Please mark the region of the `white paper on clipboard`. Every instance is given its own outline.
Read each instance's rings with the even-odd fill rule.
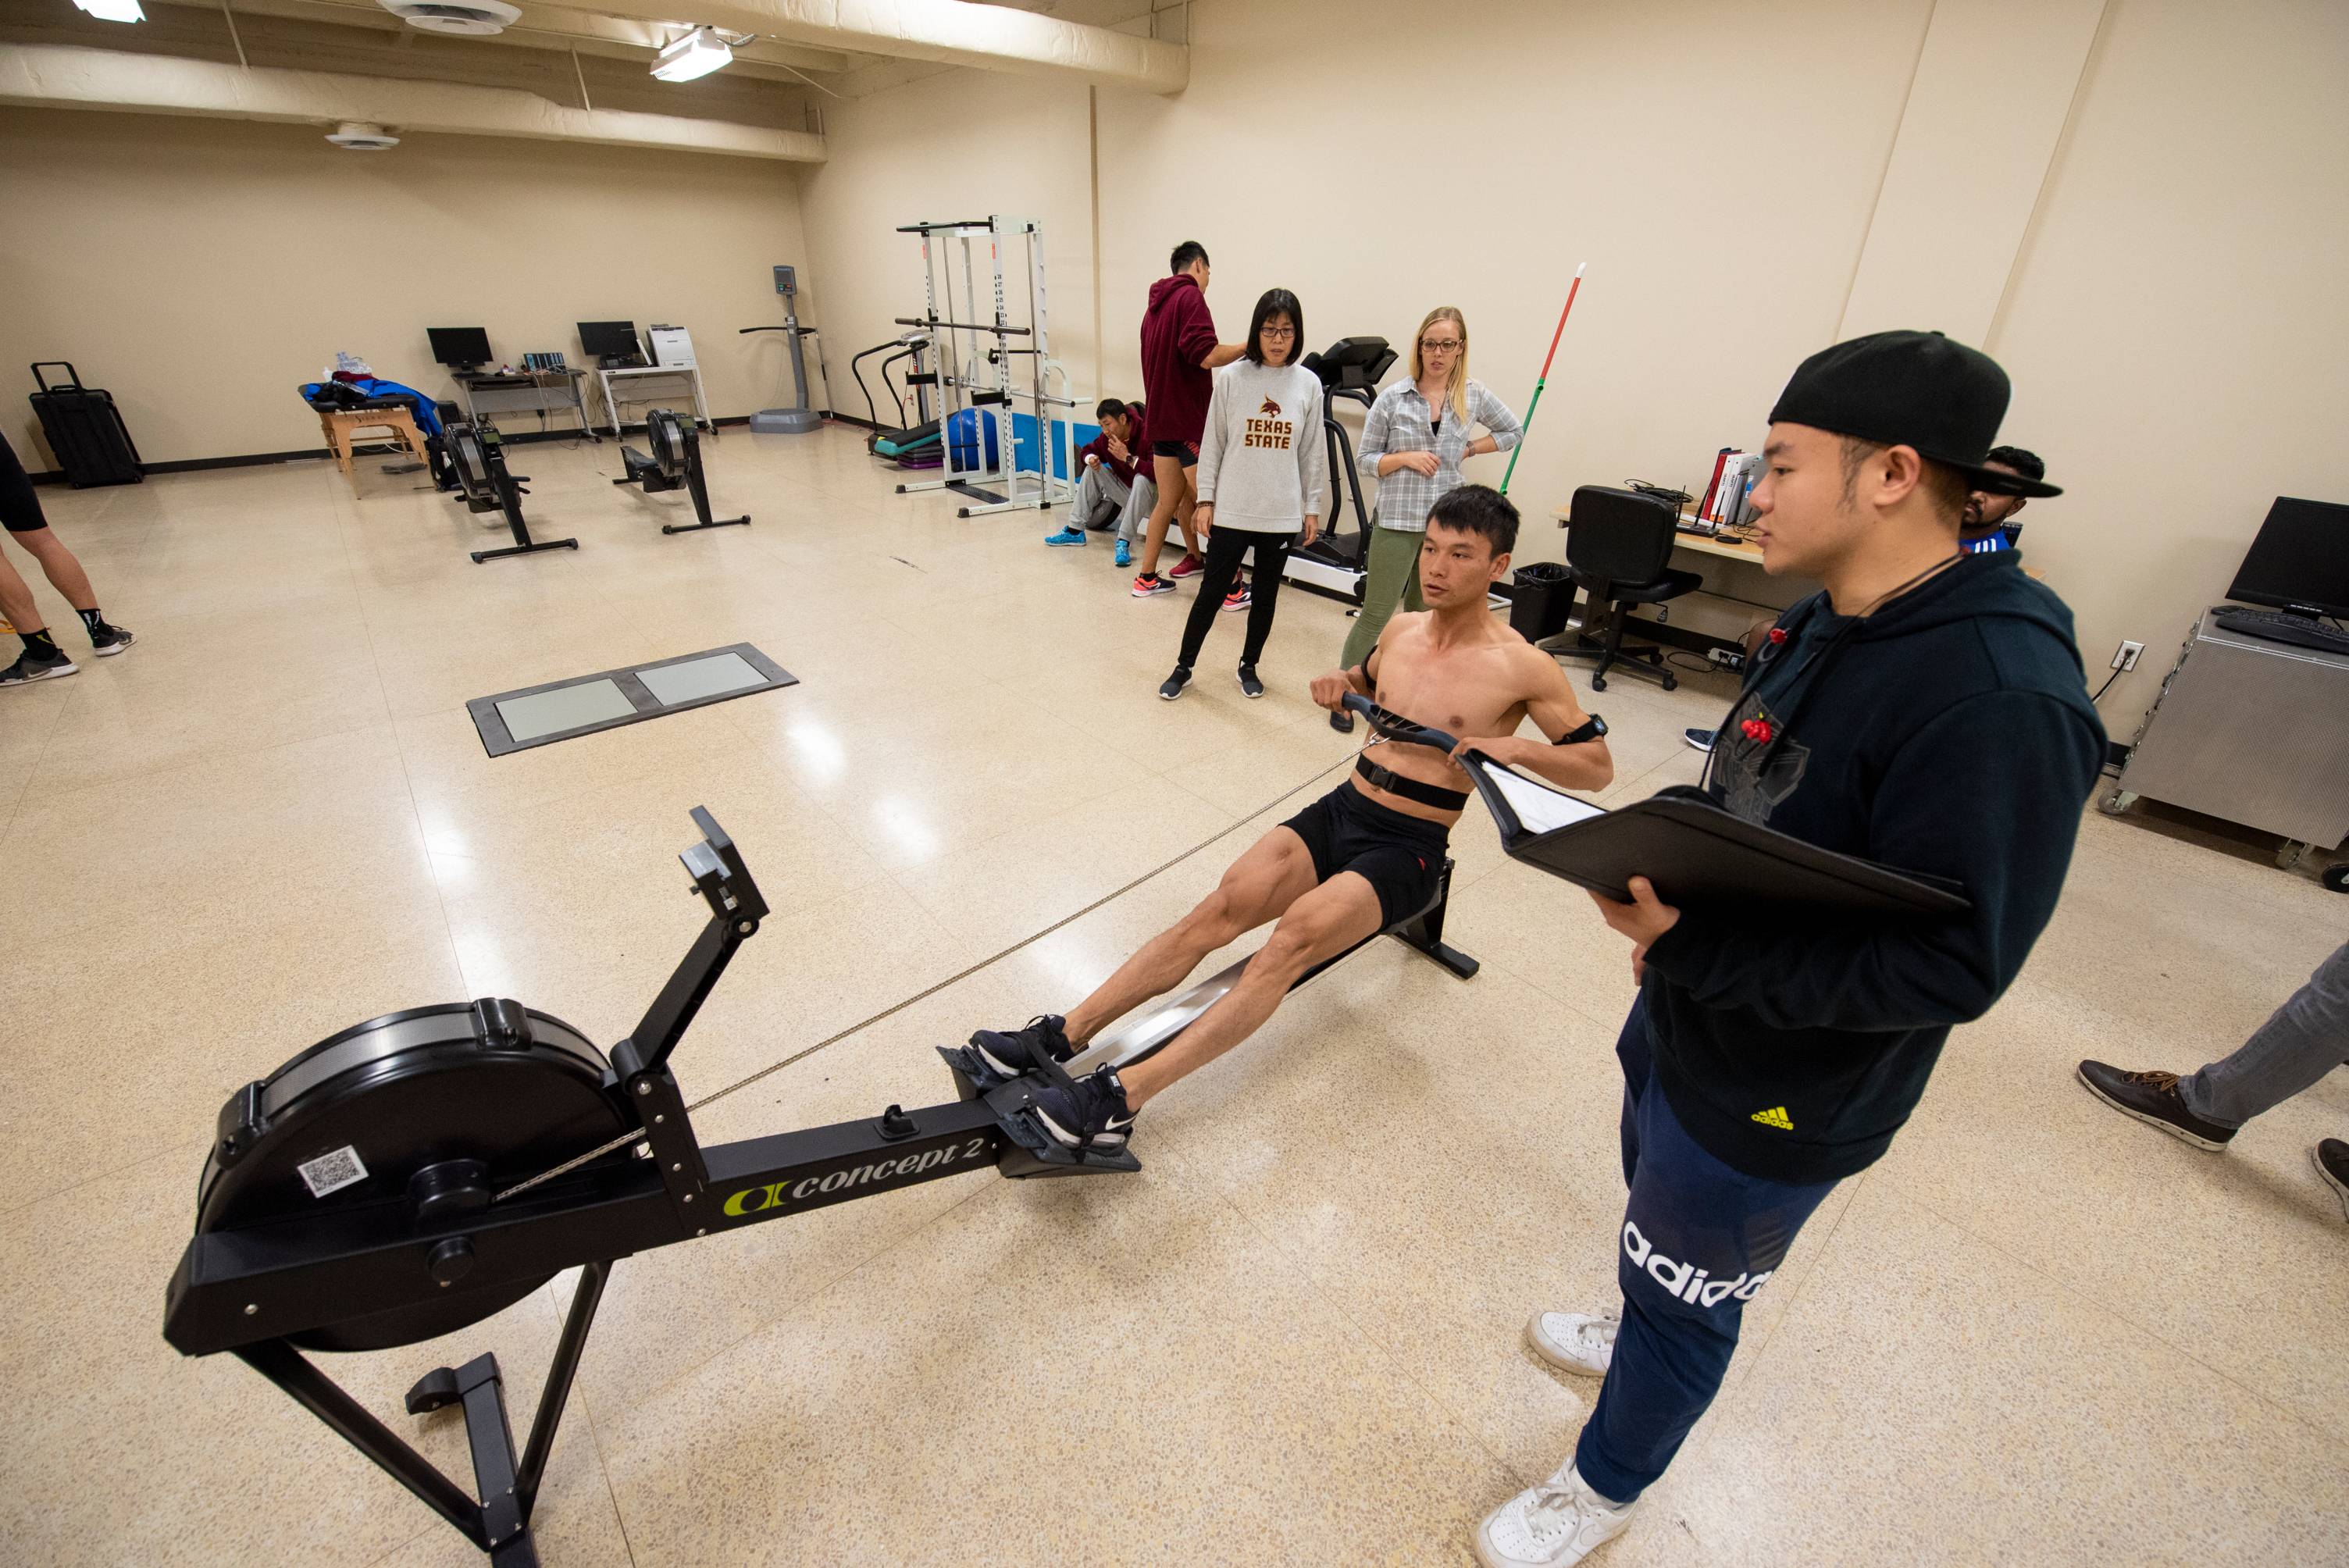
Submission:
[[[1507,768],[1495,764],[1486,769],[1486,776],[1497,785],[1526,834],[1537,835],[1605,813],[1603,810],[1565,792],[1527,779]]]

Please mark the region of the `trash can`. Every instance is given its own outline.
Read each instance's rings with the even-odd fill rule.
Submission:
[[[1532,643],[1555,636],[1566,630],[1574,601],[1575,584],[1568,566],[1554,562],[1529,562],[1514,568],[1513,578],[1514,591],[1509,619],[1511,626]]]

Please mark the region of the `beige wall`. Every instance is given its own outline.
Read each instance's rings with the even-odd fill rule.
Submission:
[[[781,321],[769,264],[805,259],[793,167],[771,162],[550,143],[416,135],[384,155],[341,152],[310,128],[82,112],[0,108],[0,265],[8,307],[0,313],[0,418],[30,467],[48,466],[26,403],[28,361],[63,357],[114,393],[144,457],[156,462],[317,447],[317,421],[295,393],[344,348],[366,357],[380,374],[441,396],[452,390],[428,351],[426,326],[482,325],[501,356],[554,348],[581,363],[574,323],[584,318],[675,322],[692,331],[713,413],[729,417],[788,398],[789,378],[779,334],[739,338],[739,326]],[[508,428],[533,428],[534,416],[512,416]]]
[[[905,331],[894,320],[923,314],[923,264],[919,240],[895,232],[901,225],[995,215],[1033,220],[1042,223],[1050,349],[1082,393],[1094,385],[1093,288],[1087,88],[1057,80],[957,70],[910,86],[826,107],[827,162],[803,171],[802,202],[812,246],[803,315],[823,329],[839,409],[863,417],[866,407],[850,376],[849,356]],[[1008,316],[1026,323],[1026,273],[1007,264]],[[992,311],[991,284],[984,251],[973,252],[982,309]],[[965,309],[959,246],[948,242],[957,311]],[[895,419],[874,377],[882,356],[874,357],[866,374],[884,424]]]

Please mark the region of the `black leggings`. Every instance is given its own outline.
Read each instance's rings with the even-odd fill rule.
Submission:
[[[1253,593],[1240,664],[1252,665],[1258,660],[1272,626],[1285,563],[1294,535],[1255,532],[1232,527],[1212,527],[1203,571],[1198,579],[1197,595],[1186,623],[1178,662],[1186,668],[1195,666],[1215,618],[1237,579],[1243,556],[1251,549],[1255,550]]]

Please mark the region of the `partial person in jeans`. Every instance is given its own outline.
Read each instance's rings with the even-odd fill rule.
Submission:
[[[2090,1093],[2115,1109],[2207,1150],[2222,1150],[2247,1122],[2311,1087],[2349,1058],[2349,944],[2343,944],[2320,964],[2311,978],[2233,1053],[2185,1077],[2158,1069],[2129,1071],[2093,1059],[2081,1061],[2076,1075]],[[2349,1142],[2329,1137],[2311,1147],[2312,1161],[2349,1212]]]
[[[1350,669],[1362,663],[1399,604],[1415,614],[1424,609],[1416,570],[1428,515],[1437,500],[1464,482],[1460,465],[1468,457],[1510,449],[1521,440],[1522,423],[1500,400],[1467,374],[1468,339],[1464,315],[1456,307],[1439,306],[1425,316],[1412,345],[1409,379],[1391,385],[1377,397],[1368,416],[1356,459],[1361,472],[1377,482],[1376,520],[1366,542],[1364,600],[1343,646],[1340,665]],[[1350,733],[1354,722],[1350,713],[1333,712],[1330,727]],[[1475,425],[1483,425],[1488,434],[1471,437]]]
[[[1156,501],[1150,514],[1132,595],[1141,599],[1174,592],[1171,580],[1196,574],[1202,568],[1193,515],[1195,493],[1193,480],[1213,386],[1212,372],[1242,357],[1240,346],[1220,344],[1204,296],[1211,271],[1206,250],[1195,241],[1185,241],[1171,253],[1169,275],[1154,284],[1141,329],[1141,359],[1145,396],[1154,412],[1151,452]],[[1166,578],[1156,572],[1169,522],[1180,524],[1187,549]]]
[[[1130,564],[1132,542],[1155,504],[1155,489],[1146,469],[1149,459],[1143,405],[1104,397],[1095,409],[1102,433],[1080,450],[1077,490],[1065,527],[1044,540],[1050,546],[1081,546],[1088,543],[1087,534],[1118,523],[1115,565],[1122,568]]]
[[[80,615],[94,653],[100,657],[120,654],[135,642],[131,632],[105,621],[88,578],[77,558],[49,529],[35,489],[12,447],[0,436],[0,519],[9,537],[38,561],[49,583]],[[0,673],[0,686],[17,686],[77,674],[78,667],[52,637],[27,586],[4,552],[0,552],[0,614],[23,643],[21,656]]]
[[[1206,569],[1185,629],[1177,665],[1160,689],[1162,699],[1175,700],[1189,683],[1210,626],[1227,595],[1246,603],[1236,586],[1243,556],[1253,550],[1256,588],[1236,677],[1245,696],[1257,699],[1265,690],[1256,668],[1273,624],[1287,554],[1293,544],[1309,543],[1318,535],[1322,490],[1329,478],[1322,419],[1323,389],[1318,377],[1298,364],[1302,335],[1302,305],[1292,292],[1274,287],[1257,302],[1243,359],[1216,376],[1196,469],[1196,525],[1207,534]]]

